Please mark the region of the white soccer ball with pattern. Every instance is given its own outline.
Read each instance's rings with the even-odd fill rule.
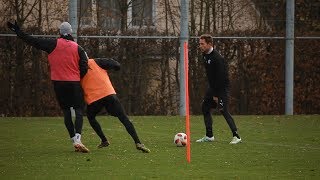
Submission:
[[[174,144],[175,142],[176,146],[180,147],[183,147],[187,145],[187,135],[184,133],[177,133],[174,137]]]

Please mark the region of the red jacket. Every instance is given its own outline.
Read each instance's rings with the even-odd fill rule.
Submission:
[[[48,60],[50,65],[51,79],[51,80],[60,81],[80,81],[80,75],[79,62],[80,58],[78,52],[78,44],[72,41],[67,40],[62,38],[57,39],[57,44],[55,48],[48,56]]]

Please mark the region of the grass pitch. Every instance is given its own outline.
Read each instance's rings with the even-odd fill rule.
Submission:
[[[195,143],[195,140],[204,135],[204,126],[202,116],[191,116],[191,163],[186,163],[185,148],[177,147],[173,144],[173,137],[178,132],[185,132],[184,125],[184,119],[177,116],[140,116],[130,117],[142,142],[150,149],[152,153],[146,154],[136,150],[133,141],[120,122],[116,118],[108,116],[100,116],[98,120],[111,143],[107,148],[97,149],[100,140],[91,128],[85,117],[84,121],[82,142],[92,151],[87,154],[73,152],[73,148],[64,125],[62,117],[26,118],[0,118],[0,179],[104,179],[250,179],[320,179],[320,115],[304,116],[297,115],[293,116],[234,116],[240,134],[244,142],[236,145],[230,145],[231,133],[225,121],[222,116],[214,116],[214,130],[215,142],[209,143]]]

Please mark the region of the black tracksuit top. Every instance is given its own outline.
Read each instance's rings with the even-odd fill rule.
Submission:
[[[209,85],[210,88],[215,96],[220,96],[221,94],[229,89],[229,84],[230,84],[229,80],[228,65],[226,61],[225,60],[216,49],[212,49],[214,50],[209,54],[203,54],[203,60]]]

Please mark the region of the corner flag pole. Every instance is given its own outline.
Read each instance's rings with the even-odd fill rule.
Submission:
[[[186,158],[189,163],[190,163],[191,159],[190,142],[190,123],[189,106],[189,96],[188,79],[188,43],[186,42],[184,42],[184,60],[185,78],[185,91],[186,115],[186,127],[187,141],[186,154]]]

